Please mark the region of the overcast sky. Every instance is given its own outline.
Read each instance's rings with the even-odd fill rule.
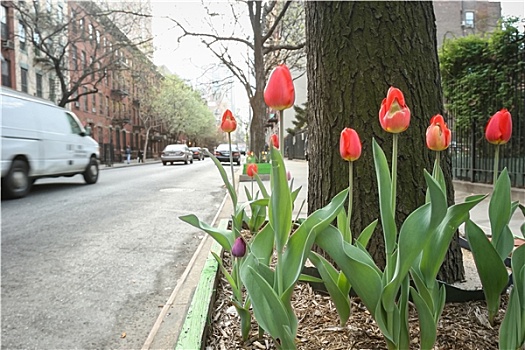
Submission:
[[[169,17],[176,18],[188,23],[188,27],[197,28],[207,28],[204,19],[209,18],[204,11],[202,5],[199,0],[191,1],[152,1],[153,14],[155,18],[153,22],[153,30],[156,37],[154,41],[156,50],[153,61],[158,65],[166,65],[170,71],[195,84],[196,80],[202,75],[202,68],[217,63],[217,59],[201,44],[197,38],[184,38],[181,43],[177,43],[177,37],[181,33],[174,28],[173,22],[161,17]],[[502,2],[502,16],[517,16],[525,18],[525,0],[511,0]],[[227,18],[229,13],[228,3],[224,1],[218,1],[213,10],[218,12],[222,10],[224,16],[214,16],[214,19]],[[226,23],[226,27],[231,23]]]

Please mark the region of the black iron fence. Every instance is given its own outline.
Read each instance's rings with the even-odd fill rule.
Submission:
[[[495,146],[487,142],[485,138],[485,128],[488,118],[503,108],[507,108],[512,116],[513,129],[510,141],[506,144],[500,147],[500,154],[499,169],[506,167],[509,173],[512,187],[525,187],[525,63],[521,65],[507,77],[505,86],[493,82],[492,88],[496,91],[500,89],[508,89],[507,101],[503,102],[494,93],[494,96],[483,100],[482,107],[476,105],[478,114],[475,118],[463,116],[452,108],[446,111],[447,122],[452,131],[452,141],[450,149],[452,159],[453,173],[454,179],[482,183],[492,183]],[[445,106],[451,106],[455,96],[463,96],[470,93],[468,86],[457,86],[452,89],[454,95],[448,97]],[[525,49],[516,53],[520,62],[525,62]]]

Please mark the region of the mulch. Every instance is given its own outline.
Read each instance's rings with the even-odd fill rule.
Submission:
[[[296,285],[292,299],[292,304],[299,321],[296,343],[299,350],[377,349],[387,349],[383,336],[372,317],[358,298],[352,298],[352,313],[348,322],[344,326],[340,325],[336,309],[329,296],[313,289],[309,284],[300,282]],[[437,330],[437,339],[433,350],[485,350],[498,349],[498,336],[499,326],[503,319],[508,301],[508,294],[504,294],[494,328],[488,322],[486,304],[484,300],[458,303],[446,303]],[[231,305],[232,291],[226,279],[220,276],[208,331],[205,342],[207,349],[227,350],[236,349],[276,349],[274,342],[267,334],[259,339],[257,325],[252,316],[252,330],[248,341],[244,343],[240,335],[239,318],[233,305]],[[419,349],[419,323],[414,305],[409,304],[409,318],[411,349]],[[228,254],[225,252],[223,259],[227,269],[230,263]]]

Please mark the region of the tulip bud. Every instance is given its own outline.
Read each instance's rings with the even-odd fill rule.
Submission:
[[[451,140],[451,132],[441,115],[437,114],[438,115],[433,116],[430,121],[431,125],[427,128],[426,135],[426,142],[427,146],[430,150],[437,151],[441,151],[446,149],[449,147]]]
[[[232,113],[228,108],[224,113],[222,119],[221,128],[224,132],[229,133],[230,133],[236,130],[237,123]]]
[[[295,101],[295,94],[293,82],[290,71],[286,65],[282,64],[276,67],[271,73],[264,91],[264,100],[268,106],[275,110],[282,110],[292,107]]]
[[[498,145],[507,143],[510,140],[512,132],[512,119],[510,114],[507,109],[503,108],[498,112],[493,115],[489,120],[486,126],[485,131],[485,136],[488,142]]]
[[[347,161],[355,161],[360,157],[362,149],[362,145],[359,136],[355,130],[350,128],[346,128],[341,132],[340,141],[340,154],[343,159]]]
[[[287,179],[289,182],[292,178],[291,173],[290,171],[287,171]]]
[[[242,237],[241,236],[237,238],[236,239],[232,248],[231,252],[234,257],[241,258],[246,254],[246,243]]]
[[[251,163],[247,165],[246,172],[248,176],[253,178],[258,172],[258,167],[256,163]]]
[[[382,101],[379,113],[379,120],[382,127],[385,131],[392,133],[399,133],[404,131],[408,128],[410,121],[410,109],[406,106],[403,94],[398,88],[390,87],[387,94],[387,97]]]
[[[271,134],[270,142],[273,146],[274,147],[278,149],[279,149],[279,139],[277,134],[273,134],[272,136]]]

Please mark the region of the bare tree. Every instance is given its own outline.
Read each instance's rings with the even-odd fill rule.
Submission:
[[[12,3],[19,16],[19,27],[18,36],[34,48],[34,63],[40,66],[42,70],[54,73],[60,87],[60,94],[56,102],[61,107],[73,102],[79,101],[80,97],[99,92],[100,85],[107,79],[110,73],[129,69],[130,68],[115,56],[121,52],[151,39],[147,38],[140,42],[132,42],[128,36],[113,24],[111,16],[120,12],[116,11],[102,10],[92,2],[67,2],[72,11],[55,11],[42,7],[38,1],[20,1]],[[89,52],[89,57],[78,57],[80,47]],[[82,23],[86,23],[89,18],[90,27],[84,27]],[[93,22],[98,23],[98,27],[91,26]],[[106,35],[102,39],[101,32]],[[138,11],[137,16],[142,15]]]
[[[240,27],[241,12],[236,4],[230,4],[232,16],[234,20],[232,32],[228,34],[219,33],[217,29],[213,27],[210,20],[210,32],[200,32],[194,31],[177,19],[170,18],[183,32],[179,40],[185,37],[198,37],[201,41],[243,86],[249,99],[250,105],[253,115],[250,128],[250,148],[257,154],[263,151],[265,142],[265,128],[267,113],[267,108],[264,101],[264,90],[267,78],[272,68],[279,63],[286,63],[290,69],[304,72],[304,63],[302,59],[304,55],[304,9],[302,3],[289,1],[284,2],[274,1],[265,2],[249,0],[245,2],[252,32],[242,34],[235,32],[235,28]],[[249,53],[242,62],[236,61],[228,44],[239,44],[244,45]],[[208,10],[209,19],[218,14]]]

